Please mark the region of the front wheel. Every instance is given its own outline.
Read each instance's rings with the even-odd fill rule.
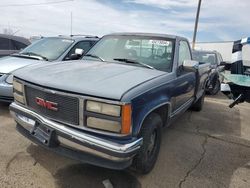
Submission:
[[[141,173],[142,174],[146,174],[150,172],[153,168],[157,159],[159,152],[161,143],[161,139],[162,125],[163,125],[161,117],[157,114],[153,113],[148,116],[144,122],[139,136],[143,138],[143,144],[139,151],[139,152],[135,157],[133,161],[133,166],[137,172]]]

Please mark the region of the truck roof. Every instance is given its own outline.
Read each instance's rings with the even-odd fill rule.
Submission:
[[[192,52],[205,53],[220,53],[218,51],[214,50],[192,50]]]
[[[212,54],[211,53],[215,54],[219,54],[221,53],[215,50],[192,50],[192,53],[208,53]]]
[[[153,33],[148,33],[132,32],[122,32],[120,33],[112,33],[104,36],[116,36],[114,35],[121,36],[141,36],[154,37],[158,37],[169,38],[173,39],[180,38],[184,38],[179,36],[167,34]]]
[[[59,37],[67,39],[69,39],[78,40],[76,41],[86,39],[99,40],[99,37],[98,36],[90,35],[82,35],[78,34],[80,35],[62,35],[56,36],[54,37]]]

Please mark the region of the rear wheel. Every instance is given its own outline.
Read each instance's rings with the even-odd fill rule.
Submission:
[[[208,93],[208,94],[212,95],[216,95],[220,90],[220,84],[221,84],[219,79],[217,78],[215,82],[209,87],[207,91]]]
[[[143,144],[139,152],[135,157],[133,162],[133,166],[137,172],[144,174],[146,174],[150,172],[153,168],[157,159],[159,153],[161,142],[162,121],[161,117],[157,114],[153,113],[148,116],[144,122],[139,136],[143,138]]]

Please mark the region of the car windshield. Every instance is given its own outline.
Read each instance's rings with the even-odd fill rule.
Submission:
[[[174,39],[170,39],[161,37],[156,37],[134,36],[120,36],[113,35],[107,36],[101,39],[87,54],[83,59],[93,59],[101,61],[106,61],[116,63],[127,63],[133,66],[140,66],[146,68],[150,68],[157,69],[162,71],[171,72],[172,68],[173,57],[174,47]]]
[[[56,60],[58,58],[69,48],[74,41],[75,40],[60,38],[52,37],[50,38],[45,38],[37,41],[26,48],[19,53],[25,55],[30,55],[39,56],[50,61]]]
[[[194,60],[201,62],[210,63],[212,65],[216,65],[217,63],[215,53],[201,52],[194,52],[193,55]]]

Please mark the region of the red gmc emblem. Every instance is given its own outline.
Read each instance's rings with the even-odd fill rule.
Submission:
[[[41,98],[37,97],[36,96],[35,102],[36,100],[36,104],[44,108],[55,111],[58,111],[57,105],[59,104],[49,101],[47,101]]]

